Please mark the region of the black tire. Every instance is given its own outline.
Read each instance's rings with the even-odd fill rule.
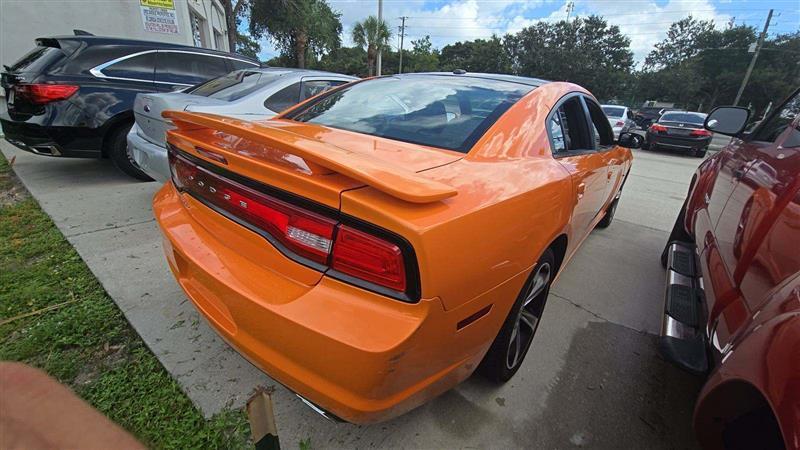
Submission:
[[[504,383],[512,378],[521,365],[535,336],[547,299],[552,280],[556,273],[555,259],[552,249],[547,249],[537,263],[510,311],[502,327],[479,366],[478,370],[488,379],[497,383]]]
[[[651,144],[647,141],[646,137],[643,141],[641,148],[643,150],[650,150],[651,148]]]
[[[704,147],[703,149],[695,151],[695,156],[701,158],[705,158],[707,151],[708,147]]]
[[[764,406],[732,420],[723,430],[723,444],[725,449],[734,450],[747,450],[752,449],[777,450],[785,449],[779,426],[769,406]]]
[[[152,181],[153,179],[140,169],[133,160],[127,149],[127,135],[133,124],[127,124],[112,130],[108,140],[108,156],[119,170],[128,175],[139,180],[146,181]]]
[[[613,220],[619,199],[619,197],[614,199],[606,210],[603,217],[600,222],[597,223],[596,228],[604,229],[610,226]]]

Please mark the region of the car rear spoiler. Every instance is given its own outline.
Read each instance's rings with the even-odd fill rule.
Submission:
[[[374,157],[349,151],[340,147],[307,137],[264,123],[249,122],[213,114],[169,110],[162,113],[163,117],[172,120],[177,128],[189,130],[206,128],[215,130],[253,142],[273,147],[365,184],[396,198],[413,203],[429,203],[439,201],[456,195],[457,191],[452,187],[437,181],[423,177],[414,172],[394,166]]]

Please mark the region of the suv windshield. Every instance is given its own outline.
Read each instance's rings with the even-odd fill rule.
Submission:
[[[602,109],[605,114],[610,117],[622,117],[624,113],[625,109],[622,107],[606,106],[602,106]]]
[[[705,120],[705,115],[694,113],[664,113],[658,122],[680,122],[693,124],[698,125],[703,125]]]
[[[512,105],[535,87],[511,82],[476,78],[429,75],[407,75],[405,76],[380,78],[357,83],[322,97],[301,110],[289,115],[293,120],[318,124],[386,138],[453,150],[466,152],[495,121]]]
[[[186,91],[185,93],[212,98],[224,101],[234,101],[244,97],[258,90],[278,78],[281,74],[272,74],[258,71],[241,70],[232,72],[224,76],[213,79],[201,84]]]

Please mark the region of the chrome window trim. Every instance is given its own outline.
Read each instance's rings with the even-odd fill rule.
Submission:
[[[183,86],[188,87],[193,85],[191,84],[166,82],[164,81],[149,80],[121,77],[109,76],[103,73],[102,70],[112,65],[131,58],[147,54],[160,52],[167,53],[182,53],[196,55],[215,57],[230,60],[234,60],[253,65],[255,67],[260,67],[260,65],[248,60],[220,55],[185,50],[159,49],[153,49],[129,54],[106,62],[96,66],[89,70],[92,75],[98,78],[107,79],[113,79],[117,80],[153,83],[171,85]]]

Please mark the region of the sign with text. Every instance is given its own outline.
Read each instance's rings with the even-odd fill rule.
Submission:
[[[174,0],[140,0],[140,7],[145,31],[152,32],[170,34],[179,34],[176,12],[174,6]]]

